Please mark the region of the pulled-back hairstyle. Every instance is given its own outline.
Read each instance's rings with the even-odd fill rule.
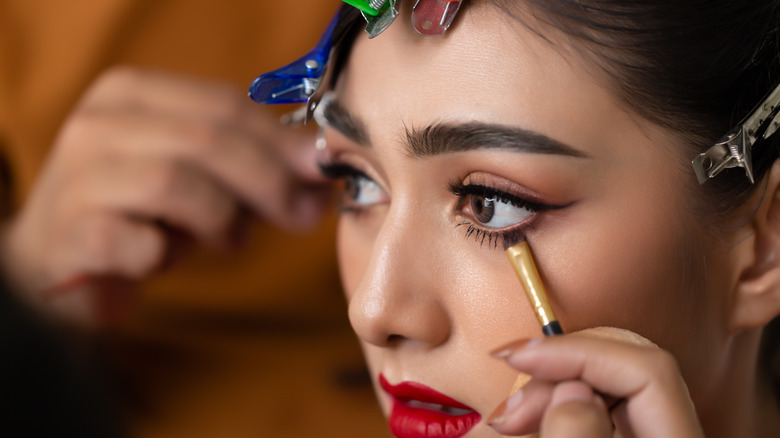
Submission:
[[[651,121],[680,133],[690,148],[689,159],[705,151],[749,114],[780,82],[780,59],[778,27],[780,18],[780,1],[686,0],[524,0],[490,0],[520,22],[545,37],[526,17],[548,24],[567,35],[608,78],[613,93],[632,110]],[[750,185],[742,169],[731,169],[706,182],[704,189],[710,195],[702,205],[711,207],[706,213],[722,216],[740,206],[758,185]],[[771,138],[753,147],[754,173],[758,181],[765,175],[779,154],[780,138]],[[691,169],[692,187],[697,186]]]
[[[700,215],[711,218],[714,225],[742,206],[757,189],[780,153],[780,133],[754,145],[752,156],[756,184],[750,184],[742,168],[728,169],[699,188],[690,161],[696,155],[705,151],[747,116],[780,82],[780,0],[755,1],[709,0],[488,0],[541,37],[550,40],[538,24],[549,25],[570,37],[571,41],[608,79],[607,84],[615,96],[640,116],[679,133],[685,143],[684,162],[669,164],[686,166],[690,174],[690,187],[680,188],[691,192]],[[764,330],[761,350],[760,371],[780,400],[780,317],[776,317]],[[346,60],[354,37],[363,21],[353,7],[343,7],[339,32],[344,36],[334,65],[337,72]]]

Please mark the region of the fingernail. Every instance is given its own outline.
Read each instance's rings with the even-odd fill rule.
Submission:
[[[497,359],[503,359],[522,349],[528,348],[541,342],[541,339],[537,338],[526,338],[528,339],[523,339],[512,342],[492,351],[490,354],[493,357]]]
[[[511,413],[515,411],[522,402],[523,396],[523,392],[522,389],[517,392],[502,402],[490,416],[487,420],[487,425],[493,426],[503,424]]]
[[[494,411],[487,420],[487,424],[491,426],[502,424],[506,420],[504,415],[506,411],[507,407],[507,400],[504,400]]]

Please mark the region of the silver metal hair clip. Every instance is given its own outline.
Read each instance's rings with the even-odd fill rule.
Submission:
[[[328,125],[324,112],[328,105],[333,101],[334,95],[332,91],[326,91],[322,96],[319,103],[314,110],[312,115],[314,120],[318,126],[323,127]]]
[[[724,169],[738,167],[742,167],[751,183],[755,183],[753,174],[751,149],[759,138],[766,139],[776,132],[780,126],[780,85],[778,85],[766,99],[741,123],[726,134],[713,146],[705,152],[696,156],[692,162],[693,167],[700,184],[716,176]]]
[[[363,13],[364,17],[367,21],[366,30],[370,38],[374,38],[383,32],[395,20],[399,13],[395,5],[395,0],[376,0],[371,3],[376,3],[379,7],[379,14],[375,16],[371,16]]]
[[[399,14],[396,5],[396,0],[344,0],[342,1],[360,10],[367,23],[366,30],[370,38],[374,38],[383,32],[395,19]]]

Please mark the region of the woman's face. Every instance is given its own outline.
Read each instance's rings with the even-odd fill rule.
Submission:
[[[425,436],[496,436],[484,420],[510,392],[518,375],[488,352],[517,338],[540,336],[539,326],[503,250],[520,239],[528,240],[562,326],[569,332],[596,326],[616,326],[636,331],[676,354],[694,392],[718,357],[703,353],[717,350],[725,324],[721,316],[726,293],[700,284],[694,262],[699,246],[683,187],[696,182],[673,135],[624,109],[587,65],[563,44],[548,43],[493,6],[476,6],[461,12],[456,26],[439,38],[417,36],[402,14],[390,28],[374,40],[358,37],[328,110],[327,151],[324,164],[347,181],[338,239],[339,257],[351,322],[362,344],[382,407],[396,431],[426,426]],[[718,266],[714,255],[708,268],[724,278],[708,284],[725,284],[733,273]]]

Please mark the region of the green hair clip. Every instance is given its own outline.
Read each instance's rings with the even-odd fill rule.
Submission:
[[[365,0],[342,0],[346,3],[358,9],[365,14],[371,16],[377,16],[381,7],[387,2],[378,1],[374,1],[370,2]]]
[[[397,0],[342,0],[346,3],[360,10],[367,23],[366,30],[370,38],[376,37],[392,23],[398,15],[398,11],[395,6]]]

